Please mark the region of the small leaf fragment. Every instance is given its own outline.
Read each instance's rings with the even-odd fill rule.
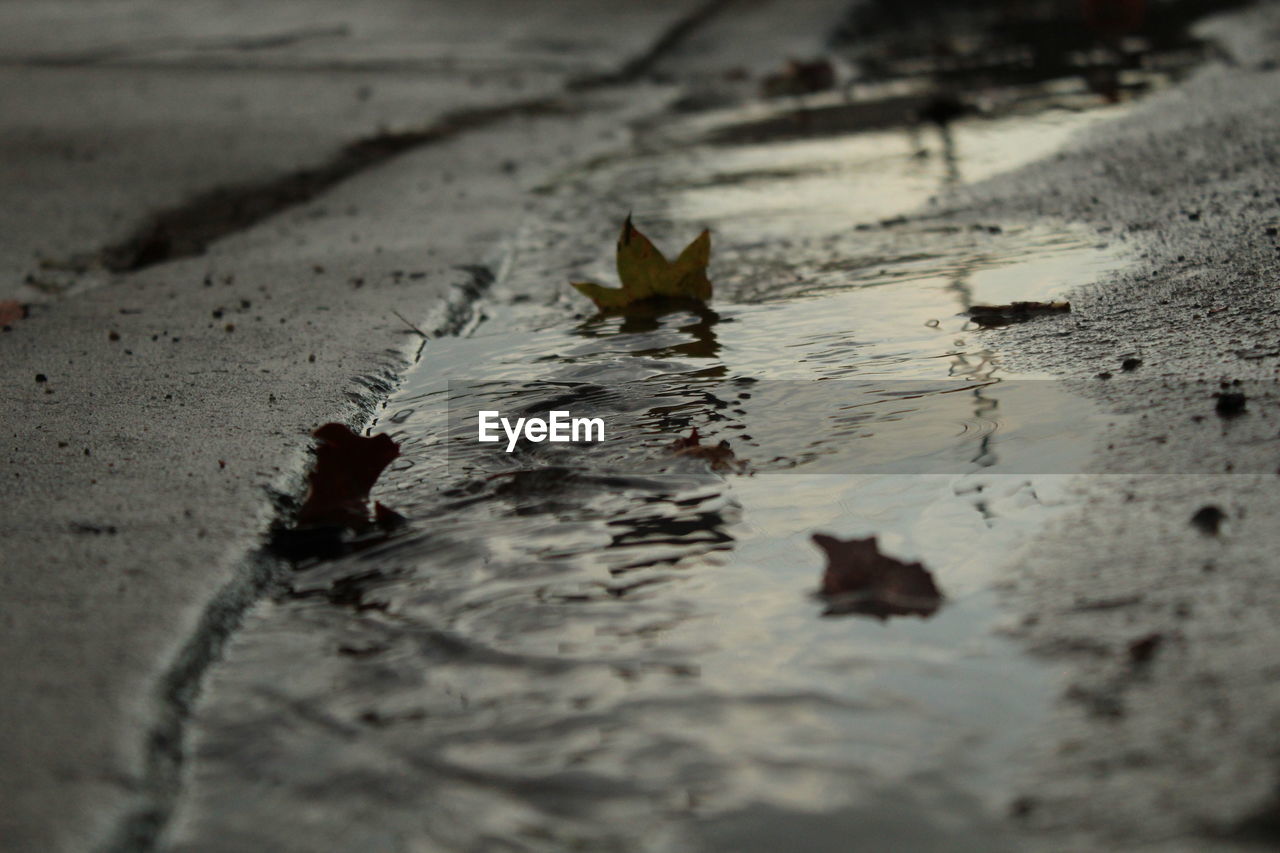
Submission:
[[[728,441],[723,440],[714,445],[702,443],[698,430],[694,426],[689,436],[676,439],[668,447],[676,456],[698,458],[707,461],[713,471],[733,471],[741,473],[747,469],[746,460],[739,460],[735,455]]]

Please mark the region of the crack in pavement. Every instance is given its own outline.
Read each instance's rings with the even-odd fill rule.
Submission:
[[[133,272],[173,260],[202,254],[214,241],[249,228],[278,213],[314,199],[342,181],[411,150],[519,116],[568,115],[583,108],[560,95],[523,100],[495,106],[449,112],[426,128],[379,134],[350,142],[324,163],[258,181],[205,190],[182,203],[150,215],[130,236],[97,251],[78,256],[68,266],[100,266],[113,273]],[[733,5],[739,0],[707,0],[666,28],[649,47],[611,72],[570,79],[564,87],[565,94],[636,82],[651,72],[655,65],[699,29]]]
[[[736,4],[740,0],[707,0],[687,15],[674,22],[653,43],[650,48],[628,61],[615,71],[603,74],[586,76],[569,82],[568,88],[572,91],[635,82],[650,73],[656,65],[690,36]]]
[[[133,272],[172,260],[201,255],[211,243],[249,228],[278,213],[314,199],[342,181],[411,150],[519,116],[568,115],[577,109],[557,97],[542,97],[502,105],[455,111],[422,129],[378,134],[349,143],[326,163],[255,182],[212,188],[177,206],[156,213],[128,237],[95,253],[97,262],[113,273]]]
[[[141,790],[145,803],[125,816],[102,850],[106,853],[141,853],[154,850],[178,800],[185,757],[183,743],[188,722],[206,673],[218,660],[225,645],[252,606],[273,590],[281,590],[290,570],[290,562],[262,546],[247,557],[245,570],[229,583],[206,606],[195,629],[160,680],[158,694],[159,714],[147,734]],[[488,267],[476,265],[459,269],[467,274],[467,280],[454,286],[453,294],[434,314],[429,333],[431,338],[459,335],[476,320],[475,307],[496,279]],[[372,420],[377,403],[387,398],[398,383],[399,371],[388,366],[379,377],[357,377],[354,382],[362,388],[347,395],[361,411],[354,428],[361,431]],[[272,494],[277,525],[304,485],[300,466],[290,477],[290,488]],[[429,339],[422,340],[415,351],[414,360],[419,358]]]

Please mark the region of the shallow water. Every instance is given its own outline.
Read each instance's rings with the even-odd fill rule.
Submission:
[[[483,320],[464,337],[433,340],[375,428],[393,432],[405,451],[375,495],[413,520],[402,535],[335,561],[300,566],[288,595],[257,607],[230,646],[198,714],[193,779],[173,831],[176,842],[210,833],[258,838],[282,796],[306,802],[292,843],[319,838],[336,849],[548,850],[846,850],[871,840],[900,849],[997,850],[1010,843],[997,828],[1012,792],[1009,768],[1052,695],[1052,674],[1000,638],[996,588],[1027,539],[1070,503],[1069,478],[1028,464],[1019,443],[1047,423],[1060,471],[1084,465],[1096,412],[1047,381],[1033,395],[1007,394],[998,355],[960,312],[975,303],[1049,298],[1104,277],[1123,256],[1078,233],[1021,227],[948,228],[920,221],[858,229],[856,225],[908,211],[964,174],[981,175],[1051,149],[1061,138],[1057,122],[1009,119],[1005,128],[958,126],[953,163],[912,157],[906,136],[850,136],[726,152],[710,145],[602,164],[567,180],[511,248]],[[593,319],[563,282],[585,276],[609,281],[605,214],[620,197],[635,201],[637,221],[669,248],[705,223],[715,230],[714,314],[676,313],[646,320]],[[878,537],[885,553],[926,564],[946,598],[930,619],[830,616],[815,595],[824,560],[808,540],[813,532]],[[543,409],[553,400],[609,422],[636,440],[593,447],[537,445],[482,457],[447,451],[460,412]],[[859,394],[904,400],[848,429],[810,414],[824,387],[856,381]],[[664,446],[696,425],[710,440],[730,439],[753,473],[720,472],[664,454]],[[795,195],[778,192],[766,167],[816,176]],[[984,135],[1020,142],[985,158]],[[875,474],[857,467],[878,452],[890,461]]]

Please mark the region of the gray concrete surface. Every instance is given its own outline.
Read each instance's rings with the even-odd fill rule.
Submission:
[[[603,74],[625,65],[701,4],[690,0],[618,5],[605,16],[599,1],[547,3],[536,15],[502,2],[411,4],[280,3],[97,3],[5,4],[0,7],[0,63],[6,83],[0,95],[4,124],[0,147],[0,192],[9,202],[0,210],[2,298],[39,299],[86,283],[75,271],[88,265],[95,250],[122,239],[153,212],[179,204],[201,191],[250,182],[322,164],[345,143],[383,133],[428,128],[453,112],[525,102],[554,94],[579,77]]]
[[[1061,696],[1029,761],[1015,818],[1029,830],[1033,849],[1198,851],[1273,848],[1280,843],[1280,682],[1276,681],[1280,587],[1275,535],[1280,526],[1280,463],[1275,438],[1280,428],[1280,251],[1276,140],[1280,131],[1280,75],[1274,68],[1280,30],[1280,5],[1268,5],[1206,22],[1201,31],[1217,40],[1225,55],[1182,86],[1152,98],[1123,120],[1103,126],[1050,160],[969,189],[962,216],[1049,219],[1089,223],[1108,241],[1122,240],[1138,262],[1115,279],[1073,295],[1070,317],[989,332],[1012,366],[1086,380],[1107,371],[1116,378],[1080,384],[1123,418],[1101,448],[1090,477],[1079,482],[1086,508],[1043,536],[1013,569],[1007,599],[1021,619],[1013,633],[1061,667]],[[1228,421],[1213,410],[1218,381],[1239,379],[1249,391],[1248,414]],[[1227,514],[1219,536],[1205,535],[1189,522],[1194,512],[1212,504]],[[1131,644],[1155,636],[1159,643],[1148,663],[1134,657]],[[1118,369],[1125,356],[1143,360],[1131,375]]]

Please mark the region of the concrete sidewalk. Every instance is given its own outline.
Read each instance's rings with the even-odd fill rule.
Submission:
[[[650,72],[690,78],[744,59],[740,36],[775,32],[775,41],[756,46],[767,59],[817,48],[845,3],[807,0],[798,16],[792,3],[750,2],[723,18],[730,3],[682,0],[637,3],[477,1],[464,4],[66,2],[0,4],[0,231],[0,296],[29,303],[29,314],[0,336],[0,383],[6,399],[0,624],[5,658],[0,673],[0,837],[6,850],[53,851],[145,847],[167,814],[182,750],[181,722],[206,666],[273,569],[252,556],[274,512],[273,496],[299,493],[311,428],[330,419],[361,423],[422,343],[407,323],[434,333],[456,328],[518,222],[526,193],[550,175],[625,138],[625,121],[656,111],[677,89],[643,84]],[[229,216],[230,226],[204,244],[161,231],[189,226],[193,201]],[[310,184],[350,147],[391,138],[412,156],[373,157]],[[102,251],[149,233],[164,233],[163,249],[123,254]]]

